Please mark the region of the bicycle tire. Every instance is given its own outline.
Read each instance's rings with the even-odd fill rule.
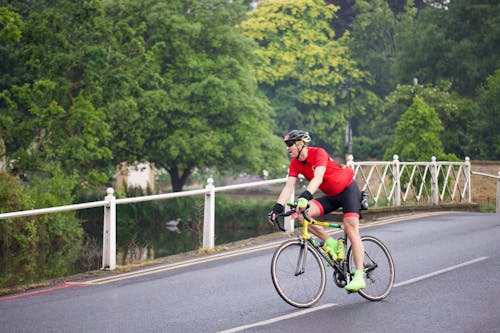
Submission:
[[[361,239],[365,249],[364,261],[366,288],[358,291],[359,294],[366,299],[373,301],[379,301],[385,298],[391,291],[394,285],[395,277],[395,266],[391,254],[385,245],[377,238],[370,236],[362,236]],[[349,273],[354,274],[355,268],[352,252],[352,248],[350,247],[347,254],[348,262]]]
[[[285,241],[277,248],[273,256],[271,264],[271,274],[273,283],[279,295],[284,301],[293,306],[300,308],[305,308],[310,307],[318,302],[325,290],[326,282],[326,276],[324,264],[319,254],[308,244],[303,242],[299,239]]]

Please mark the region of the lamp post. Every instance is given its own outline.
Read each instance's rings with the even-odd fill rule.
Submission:
[[[352,130],[352,120],[351,101],[351,97],[350,80],[348,80],[344,83],[343,88],[343,93],[347,96],[348,106],[348,122],[347,124],[345,140],[347,144],[347,148],[346,161],[348,160],[349,156],[353,157],[353,151]]]

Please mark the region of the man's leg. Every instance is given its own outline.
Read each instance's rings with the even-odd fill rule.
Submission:
[[[344,229],[351,243],[353,254],[354,261],[356,268],[356,273],[354,279],[344,288],[351,291],[356,291],[365,288],[366,284],[365,284],[363,271],[364,267],[363,263],[364,259],[364,247],[359,234],[359,217],[348,214],[351,216],[344,216]]]

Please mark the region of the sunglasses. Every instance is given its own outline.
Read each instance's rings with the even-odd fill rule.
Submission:
[[[286,146],[289,147],[293,146],[295,143],[295,141],[285,141]]]

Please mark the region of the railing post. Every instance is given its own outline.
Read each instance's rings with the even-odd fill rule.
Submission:
[[[113,188],[109,188],[106,190],[107,194],[104,200],[108,203],[104,207],[104,214],[103,237],[103,253],[102,270],[112,270],[116,269],[116,200]]]
[[[438,183],[437,166],[436,157],[432,155],[431,160],[431,169],[430,167],[431,175],[431,204],[434,205],[438,205],[439,201],[439,190]]]
[[[500,214],[500,170],[498,173],[497,184],[496,201],[496,214]]]
[[[471,185],[471,166],[470,159],[471,158],[467,157],[465,159],[465,168],[466,186],[467,186],[466,191],[466,202],[470,203],[472,202]]]
[[[215,217],[215,187],[213,184],[214,180],[211,178],[207,178],[207,184],[205,189],[209,191],[205,194],[204,214],[203,237],[203,249],[214,249],[214,243]]]
[[[399,156],[395,154],[394,156],[393,154],[393,172],[394,192],[394,196],[393,205],[396,206],[400,206],[401,204],[401,190],[400,183],[401,179],[400,178]]]
[[[352,154],[348,154],[347,161],[346,163],[348,167],[350,167],[354,172],[355,170],[353,156]]]

